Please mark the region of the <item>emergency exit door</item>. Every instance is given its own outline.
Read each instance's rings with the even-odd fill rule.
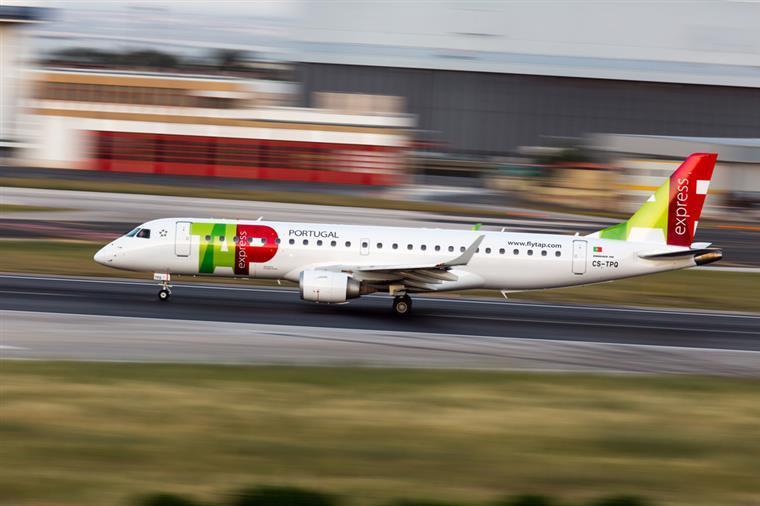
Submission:
[[[587,241],[583,240],[573,240],[572,267],[573,274],[580,275],[586,273],[587,253]]]
[[[184,221],[180,221],[176,223],[175,238],[175,254],[180,257],[187,257],[190,255],[191,239],[190,229],[191,223]]]

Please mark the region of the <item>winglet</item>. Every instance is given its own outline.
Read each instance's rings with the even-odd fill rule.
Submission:
[[[479,235],[476,239],[460,256],[450,261],[439,264],[436,266],[441,268],[457,266],[463,265],[467,265],[477,250],[484,239],[486,235]]]

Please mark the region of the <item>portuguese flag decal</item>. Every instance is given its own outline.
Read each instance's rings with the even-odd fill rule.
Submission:
[[[601,253],[603,252],[603,248],[598,246],[594,246],[596,247],[593,247],[593,252],[596,253]]]

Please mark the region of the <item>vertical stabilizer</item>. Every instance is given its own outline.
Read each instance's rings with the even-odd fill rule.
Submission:
[[[589,236],[612,239],[690,247],[694,239],[699,219],[705,200],[717,157],[715,153],[696,153],[689,156],[678,168],[647,200],[627,221],[596,232]]]

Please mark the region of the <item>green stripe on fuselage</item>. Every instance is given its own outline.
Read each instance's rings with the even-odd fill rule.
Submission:
[[[194,236],[199,236],[199,273],[213,273],[217,267],[234,267],[235,249],[234,237],[236,233],[236,225],[232,224],[214,223],[191,223],[191,234]],[[210,236],[210,240],[206,239]]]

